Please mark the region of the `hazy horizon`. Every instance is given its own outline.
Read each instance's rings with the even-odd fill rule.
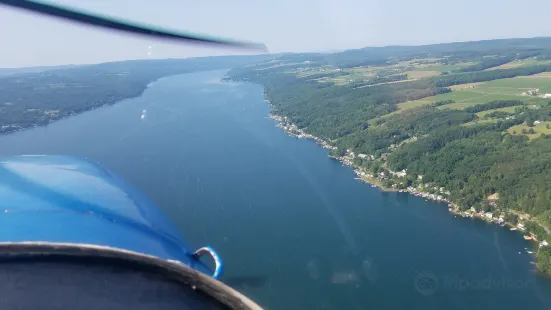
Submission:
[[[487,1],[467,0],[460,6],[448,7],[435,0],[423,0],[413,3],[402,0],[390,2],[352,0],[335,1],[330,0],[294,2],[290,0],[272,1],[260,4],[243,0],[238,0],[231,3],[219,0],[196,2],[170,0],[158,0],[155,4],[125,0],[59,0],[51,2],[82,9],[98,14],[113,16],[136,22],[154,25],[174,30],[254,42],[265,43],[271,53],[292,52],[325,52],[368,47],[406,45],[417,45],[497,39],[543,37],[550,36],[551,20],[547,18],[547,8],[551,9],[551,4],[543,0],[527,0],[522,6],[539,8],[527,14],[519,14],[517,5],[493,0]],[[0,6],[0,20],[9,27],[0,32],[0,40],[5,43],[0,51],[0,68],[78,64],[88,64],[123,60],[177,58],[247,54],[259,54],[240,50],[186,45],[140,37],[70,23]]]

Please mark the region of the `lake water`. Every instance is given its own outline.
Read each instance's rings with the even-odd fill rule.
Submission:
[[[352,170],[327,157],[327,152],[312,142],[287,136],[268,118],[269,108],[263,101],[263,88],[257,85],[220,82],[223,70],[168,77],[153,83],[141,97],[85,113],[47,126],[0,137],[0,155],[17,154],[65,154],[83,157],[96,161],[116,172],[151,197],[173,220],[182,231],[190,245],[197,247],[209,244],[220,252],[227,266],[225,279],[263,306],[272,309],[551,309],[551,281],[534,273],[533,256],[528,253],[532,246],[519,234],[495,225],[451,216],[444,205],[403,193],[385,193],[357,181]],[[231,282],[237,276],[251,279],[247,284]],[[140,117],[145,108],[145,120]]]

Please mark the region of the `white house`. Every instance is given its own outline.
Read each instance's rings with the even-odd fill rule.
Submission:
[[[396,176],[399,177],[404,177],[408,174],[407,173],[405,169],[401,171],[396,173]]]

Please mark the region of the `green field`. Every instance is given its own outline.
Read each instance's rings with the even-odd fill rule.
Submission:
[[[462,109],[471,106],[497,100],[520,100],[529,105],[547,102],[551,100],[538,97],[523,95],[526,90],[532,88],[539,88],[540,94],[551,93],[551,74],[547,73],[537,75],[518,77],[507,79],[503,79],[486,82],[473,88],[462,89],[447,93],[425,98],[419,100],[406,102],[398,104],[398,110],[409,109],[429,104],[437,101],[454,100],[455,103],[438,107],[441,109]]]
[[[350,74],[348,75],[339,77],[318,79],[319,82],[333,82],[337,85],[344,85],[352,83],[362,82],[373,78],[381,71],[391,72],[390,74],[400,74],[404,73],[408,74],[408,79],[415,79],[426,78],[439,75],[441,72],[454,71],[477,63],[472,62],[468,62],[451,65],[434,64],[412,65],[412,61],[405,61],[395,65],[383,66],[368,66],[343,69],[342,70]],[[319,68],[315,69],[301,69],[290,71],[288,73],[293,73],[300,77],[307,77],[311,75],[335,72],[336,67],[327,66],[325,71],[320,71]],[[264,69],[277,67],[279,65],[275,65]]]
[[[470,126],[478,124],[489,123],[497,123],[497,119],[476,119],[478,120],[474,120],[474,121],[462,124],[461,126]]]
[[[344,77],[341,77],[337,78],[321,78],[316,80],[321,83],[328,82],[332,82],[336,84],[334,85],[341,86],[345,85],[349,83],[350,83],[349,80]]]
[[[527,59],[525,59],[521,61],[514,61],[504,64],[500,66],[494,67],[488,69],[486,70],[507,69],[514,68],[518,67],[533,66],[537,65],[550,64],[551,62],[550,60],[538,60],[531,58]]]
[[[320,66],[322,67],[312,68],[301,68],[287,71],[286,73],[294,74],[298,77],[307,77],[312,75],[325,74],[329,74],[335,72],[337,68],[333,66]]]
[[[457,103],[464,100],[467,100],[483,96],[483,95],[466,91],[457,91],[424,98],[419,100],[404,102],[397,105],[399,110],[409,109],[433,103],[434,102],[448,100],[453,100]]]
[[[550,64],[551,62],[551,60],[538,60],[531,58],[530,58],[522,61],[522,65],[525,66],[529,66],[545,64]]]
[[[515,109],[522,106],[510,106],[512,107],[507,107],[494,109],[490,110],[482,111],[475,114],[480,118],[482,118],[486,115],[493,112],[499,111],[512,113],[515,112]]]
[[[473,62],[466,62],[464,63],[460,63],[452,65],[448,65],[438,64],[421,66],[417,67],[411,71],[434,71],[445,72],[458,70],[462,68],[468,67],[473,65],[477,63]]]
[[[551,128],[551,122],[549,121],[544,121],[543,123],[537,124],[533,127],[529,127],[527,125],[523,124],[518,125],[511,127],[507,130],[509,134],[518,135],[523,135],[522,132],[523,128],[524,129],[528,131],[531,128],[533,128],[536,133],[534,134],[523,134],[527,136],[528,136],[529,139],[533,139],[539,137],[542,133],[547,134],[551,134],[551,129],[547,129],[547,125],[549,124]]]
[[[275,63],[265,67],[258,67],[253,70],[255,70],[259,71],[271,69],[283,67],[296,65],[299,63]]]
[[[390,71],[392,75],[396,74],[400,74],[404,72],[404,68],[399,67],[387,66],[374,66],[370,67],[358,67],[347,69],[343,69],[343,71],[349,73],[349,75],[331,78],[324,79],[319,81],[333,82],[337,85],[345,85],[351,83],[357,83],[366,81],[375,77],[379,71]]]
[[[526,76],[490,81],[485,83],[469,91],[502,94],[521,95],[526,89],[533,88],[538,88],[541,93],[551,93],[551,78],[548,74],[542,75]]]
[[[535,104],[541,101],[536,98],[522,97],[518,96],[504,95],[486,94],[488,95],[481,95],[467,99],[459,101],[456,100],[456,103],[454,103],[438,107],[440,109],[455,109],[460,110],[472,106],[489,102],[499,100],[521,100],[527,104]]]

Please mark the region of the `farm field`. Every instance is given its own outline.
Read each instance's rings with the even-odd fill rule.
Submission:
[[[424,98],[419,100],[404,102],[397,105],[399,111],[400,110],[409,109],[421,106],[430,104],[434,102],[448,100],[453,100],[457,102],[455,103],[465,100],[467,100],[483,96],[485,96],[480,94],[467,91],[455,91],[457,92],[452,92]]]
[[[530,127],[525,124],[522,124],[511,127],[507,130],[509,134],[518,135],[524,135],[528,137],[529,139],[533,139],[538,137],[542,134],[551,134],[551,129],[548,129],[547,126],[548,124],[551,128],[551,123],[550,121],[546,121],[535,125],[534,127]],[[530,133],[525,134],[521,131],[524,130],[528,131],[532,128],[536,132],[533,134],[528,134]]]
[[[509,69],[524,66],[532,66],[537,65],[550,64],[551,62],[551,61],[547,60],[536,60],[532,58],[529,59],[527,59],[519,61],[513,61],[499,66],[486,69],[487,70],[488,70]]]
[[[489,118],[490,119],[478,119],[471,122],[465,123],[460,126],[469,126],[486,123],[497,123],[497,119],[493,119]]]
[[[454,109],[461,110],[468,107],[489,102],[493,101],[502,100],[520,100],[527,104],[531,105],[533,104],[537,104],[541,102],[545,102],[544,98],[536,98],[524,97],[511,95],[507,95],[485,94],[487,95],[482,95],[463,100],[457,101],[454,103],[437,107],[440,109]]]
[[[483,118],[484,116],[493,112],[501,111],[502,112],[507,112],[511,113],[515,112],[515,109],[522,106],[510,106],[512,107],[507,107],[494,109],[490,110],[482,111],[475,114],[480,118]]]
[[[406,71],[405,74],[407,74],[409,80],[414,79],[424,78],[429,77],[440,75],[441,72],[437,71]]]
[[[409,80],[415,80],[437,76],[444,72],[452,71],[467,67],[476,64],[475,62],[469,62],[459,63],[452,65],[445,65],[437,63],[421,64],[418,62],[429,61],[438,61],[438,58],[424,58],[420,59],[415,59],[407,61],[403,61],[392,65],[384,66],[364,66],[349,68],[344,68],[341,70],[349,75],[343,76],[322,78],[317,80],[319,82],[332,82],[340,86],[355,83],[365,82],[378,77],[387,77],[400,74],[407,74]],[[319,68],[313,69],[308,69],[293,71],[299,77],[307,77],[311,75],[336,72],[337,67],[331,67],[327,66],[324,71],[320,71]],[[294,73],[292,71],[288,73]]]
[[[543,103],[551,100],[551,98],[545,98],[534,96],[523,95],[528,89],[537,88],[540,94],[551,93],[551,72],[544,73],[531,76],[522,76],[513,78],[490,81],[483,83],[473,83],[454,86],[455,91],[448,93],[425,98],[419,100],[406,102],[398,104],[398,110],[409,109],[429,104],[436,101],[453,100],[456,102],[451,104],[438,107],[441,109],[463,109],[467,107],[496,100],[520,100],[529,105]]]
[[[432,71],[445,72],[457,70],[471,66],[477,64],[474,62],[463,62],[465,63],[461,63],[450,65],[437,64],[429,65],[422,65],[416,68],[415,71]]]

